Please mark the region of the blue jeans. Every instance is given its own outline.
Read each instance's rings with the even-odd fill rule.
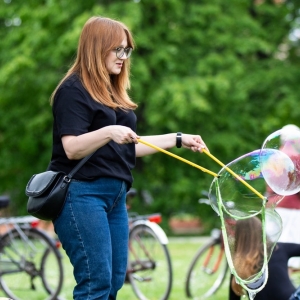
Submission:
[[[74,276],[77,283],[72,294],[75,300],[88,300],[97,299],[99,300],[116,299],[117,293],[124,283],[126,273],[128,245],[128,220],[126,206],[126,183],[120,180],[112,178],[101,178],[94,181],[87,182],[71,180],[65,205],[61,214],[54,222],[55,230],[74,268]]]

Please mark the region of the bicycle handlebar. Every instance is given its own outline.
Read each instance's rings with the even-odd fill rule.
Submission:
[[[209,199],[205,198],[201,198],[197,201],[201,204],[205,204],[210,205],[211,204]]]

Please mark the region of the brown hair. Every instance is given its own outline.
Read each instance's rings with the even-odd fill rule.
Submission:
[[[110,75],[107,70],[105,64],[105,60],[111,50],[119,46],[124,38],[124,32],[127,38],[128,47],[134,48],[134,40],[128,28],[123,23],[109,18],[97,17],[91,17],[85,24],[82,30],[78,45],[77,54],[75,61],[54,91],[51,96],[50,104],[53,104],[55,94],[60,86],[67,78],[73,74],[77,74],[85,88],[94,100],[112,108],[135,109],[137,106],[130,98],[127,91],[130,87],[130,82],[129,78],[130,70],[130,59],[124,60],[120,74],[116,75]]]
[[[263,252],[262,229],[262,225],[260,220],[256,217],[252,217],[247,219],[241,220],[236,221],[235,242],[235,250],[233,260],[234,265],[236,270],[239,277],[243,279],[247,279],[258,272],[261,268],[263,263]],[[236,295],[244,295],[243,287],[237,283],[233,276],[231,283],[232,289]]]

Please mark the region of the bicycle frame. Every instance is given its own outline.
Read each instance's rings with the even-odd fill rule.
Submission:
[[[210,275],[213,274],[218,271],[222,261],[222,259],[225,254],[224,244],[222,243],[221,251],[219,251],[216,261],[214,263],[212,268],[209,268],[208,266],[212,257],[213,257],[213,253],[215,249],[215,246],[211,246],[208,253],[206,258],[205,259],[202,267],[205,272]]]

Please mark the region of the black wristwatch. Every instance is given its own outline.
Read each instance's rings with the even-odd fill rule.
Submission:
[[[176,146],[177,148],[181,148],[182,146],[182,133],[181,132],[177,132],[176,139]]]

